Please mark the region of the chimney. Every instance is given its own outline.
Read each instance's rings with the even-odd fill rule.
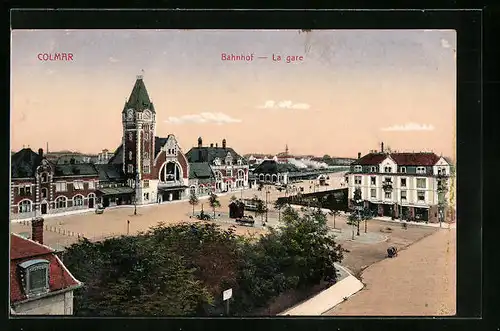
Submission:
[[[202,139],[200,136],[198,139],[198,147],[201,148],[202,146]]]
[[[41,148],[39,148],[38,153],[41,158],[43,157],[43,149]]]
[[[212,149],[214,144],[212,143],[211,142],[210,146]]]
[[[222,142],[222,148],[226,149],[226,139],[223,139]]]
[[[358,159],[362,158],[361,157],[361,152],[358,152]]]
[[[37,242],[41,244],[43,244],[43,231],[44,219],[40,217],[39,217],[32,219],[32,240]]]
[[[381,153],[384,153],[384,144],[385,143],[381,142]]]

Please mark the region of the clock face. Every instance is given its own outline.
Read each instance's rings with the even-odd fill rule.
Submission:
[[[132,120],[134,116],[134,111],[131,109],[130,108],[127,112],[127,118],[128,120]]]

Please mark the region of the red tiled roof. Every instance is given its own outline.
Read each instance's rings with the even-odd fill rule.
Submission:
[[[436,164],[440,158],[439,156],[434,153],[419,152],[421,153],[391,153],[390,155],[393,160],[399,165],[403,166],[407,165],[426,166],[432,166]]]
[[[375,153],[370,153],[353,162],[353,165],[377,165],[387,158],[387,154]]]
[[[420,152],[418,153],[391,153],[387,154],[377,153],[370,153],[362,157],[354,162],[353,165],[376,165],[380,164],[383,160],[389,156],[395,161],[397,165],[404,166],[412,165],[417,166],[432,166],[436,164],[440,158],[439,156],[434,153],[426,152]]]
[[[22,301],[26,299],[25,293],[23,293],[21,281],[17,273],[18,264],[32,259],[35,257],[38,259],[44,259],[49,261],[50,270],[49,271],[49,291],[52,292],[79,285],[82,283],[75,279],[62,263],[59,258],[55,255],[54,251],[44,246],[30,240],[22,238],[14,234],[11,234],[11,251],[10,274],[10,297],[11,303]]]
[[[11,238],[10,257],[11,260],[17,259],[21,259],[27,257],[34,257],[40,255],[50,254],[55,251],[47,247],[36,243],[30,240],[27,240],[17,235],[11,234]]]

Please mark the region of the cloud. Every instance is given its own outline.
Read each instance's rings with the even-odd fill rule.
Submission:
[[[380,129],[383,131],[433,131],[435,127],[431,125],[421,124],[411,122],[403,125],[395,125]]]
[[[219,125],[231,123],[239,123],[242,121],[239,119],[235,119],[223,113],[218,112],[216,113],[207,112],[203,112],[199,114],[193,114],[185,115],[178,117],[170,117],[164,122],[172,124],[177,125],[188,123],[201,124],[217,124]]]
[[[451,48],[451,46],[447,39],[442,38],[441,41],[441,46],[444,48]]]
[[[273,100],[267,100],[264,104],[257,107],[257,108],[264,109],[299,109],[303,110],[311,108],[310,107],[310,105],[306,103],[293,103],[293,102],[289,100],[285,100],[276,102]]]
[[[119,60],[113,57],[109,57],[108,60],[109,62],[114,63],[119,62]]]

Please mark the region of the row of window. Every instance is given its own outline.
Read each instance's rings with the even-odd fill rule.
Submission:
[[[417,167],[416,169],[416,173],[419,174],[426,174],[426,168],[424,167]],[[438,167],[437,172],[438,175],[446,175],[446,168],[442,167]],[[392,173],[393,171],[393,167],[387,166],[388,167],[384,167],[384,173]],[[354,171],[357,172],[362,172],[362,169],[363,170],[361,165],[358,165],[354,166]],[[370,167],[370,172],[374,173],[377,172],[377,167],[373,166]],[[406,167],[403,166],[399,168],[401,174],[402,173],[406,173]]]
[[[142,173],[147,174],[149,174],[151,169],[149,164],[143,164],[142,169],[143,167],[143,169]],[[130,164],[127,167],[127,173],[132,174],[134,173],[134,165]]]
[[[149,132],[143,132],[143,139],[145,140],[149,140],[150,137]],[[129,141],[133,141],[134,140],[134,136],[133,132],[129,132],[128,135],[128,137]]]
[[[20,213],[25,213],[32,212],[33,210],[33,204],[31,200],[23,200],[18,204],[19,212]],[[63,196],[59,196],[55,201],[54,208],[67,208],[68,198]],[[77,206],[83,206],[84,204],[84,200],[85,198],[81,195],[76,195],[71,199],[72,201],[72,205],[76,207]],[[92,193],[88,195],[88,199],[95,199],[96,195]]]
[[[417,178],[416,181],[416,187],[419,188],[424,188],[424,190],[427,186],[427,179],[425,178]],[[362,183],[362,177],[360,176],[354,176],[354,184],[357,185],[361,185]],[[371,176],[370,179],[370,185],[372,186],[376,186],[377,184],[377,177],[375,176]],[[400,178],[400,187],[407,187],[407,178]],[[392,181],[390,177],[386,177],[383,183],[386,184],[392,184]]]
[[[32,196],[33,192],[32,185],[27,185],[18,187],[18,196]],[[55,182],[55,192],[67,192],[67,182]],[[82,181],[73,181],[73,190],[85,190],[85,183]],[[41,188],[41,194],[42,198],[48,198],[48,188]],[[87,184],[89,190],[95,189],[95,182],[90,180]]]
[[[424,202],[425,200],[425,191],[417,191],[417,201],[420,202]],[[408,191],[404,190],[400,192],[400,200],[404,203],[407,199],[407,192]],[[377,189],[371,189],[370,192],[370,197],[374,199],[378,198],[377,197]],[[384,198],[387,199],[392,199],[392,192],[386,192],[388,191],[384,192]]]

